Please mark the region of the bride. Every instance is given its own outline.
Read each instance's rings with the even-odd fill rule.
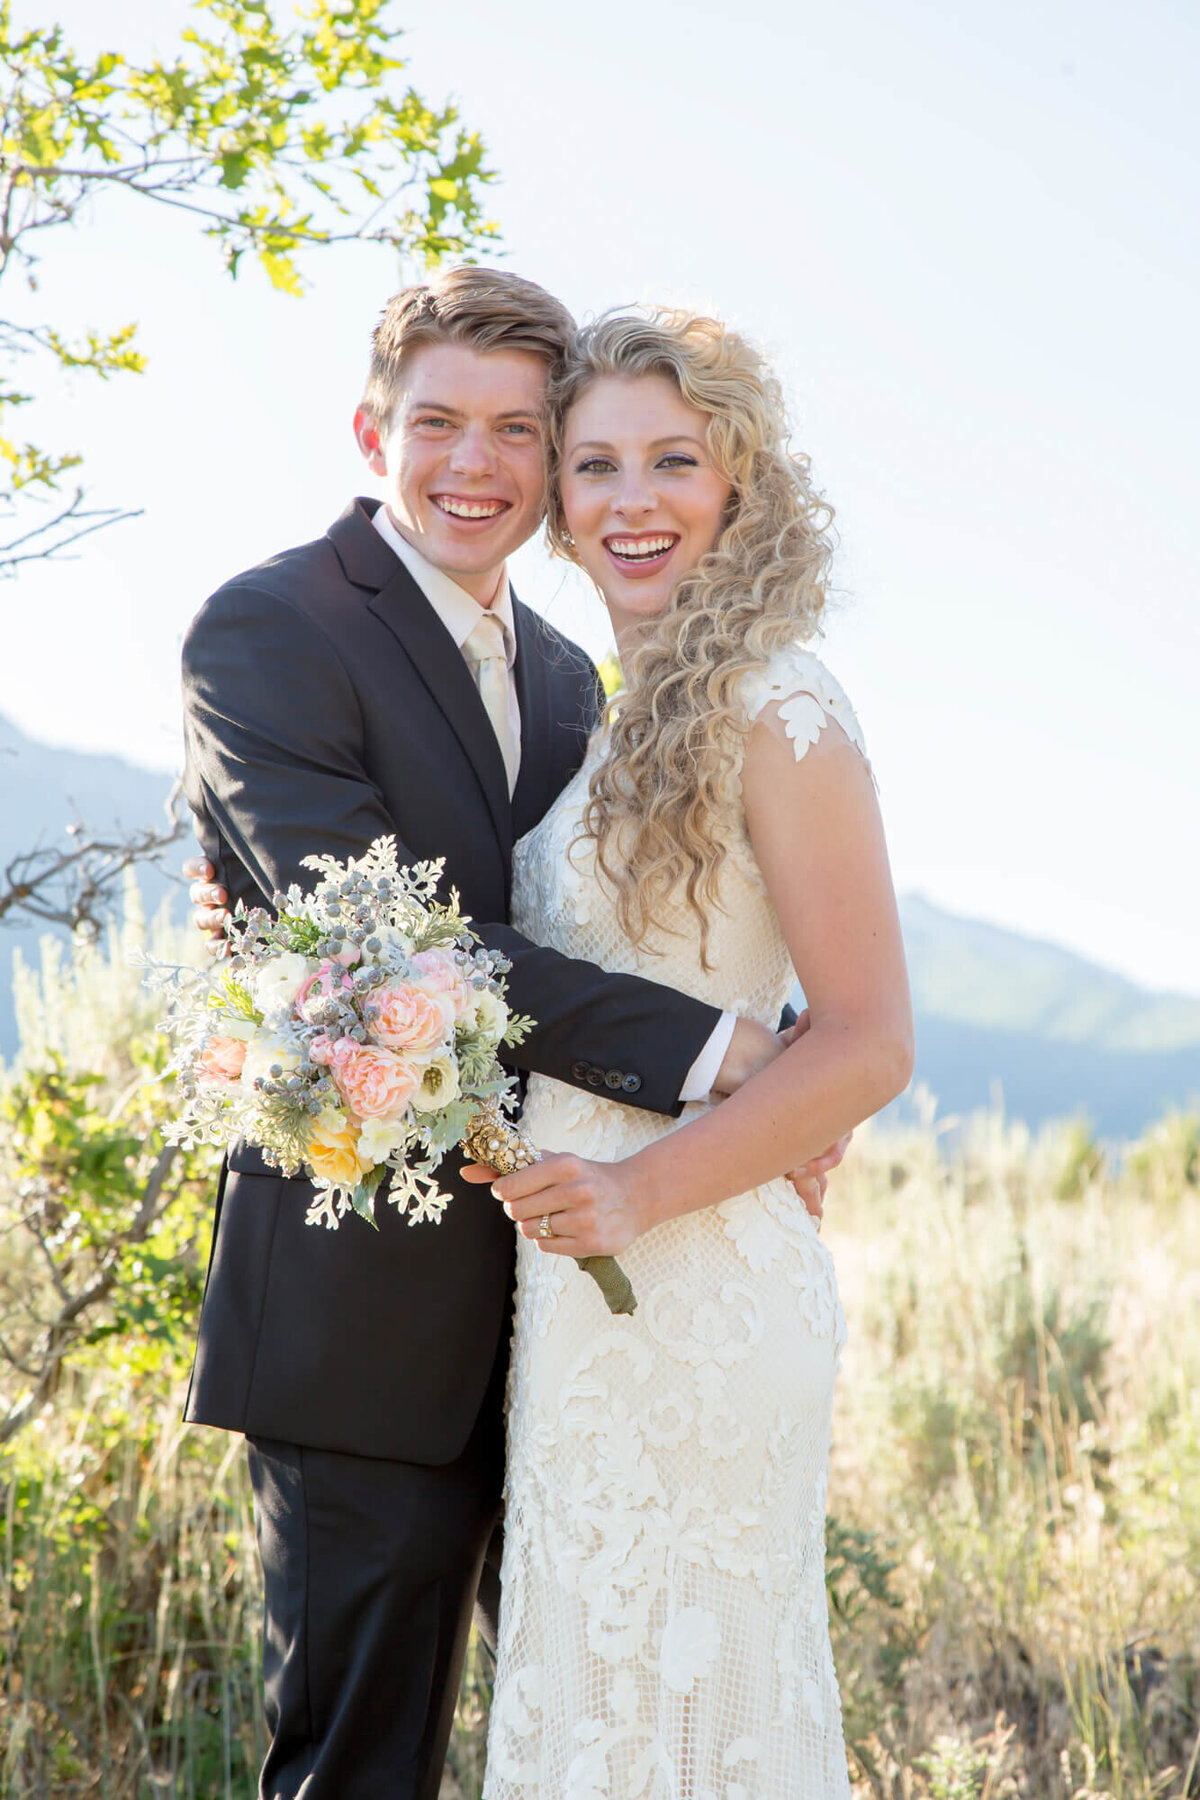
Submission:
[[[857,720],[840,686],[808,650],[823,608],[829,511],[811,490],[806,461],[788,452],[781,391],[752,348],[711,319],[660,311],[607,315],[583,331],[551,396],[555,483],[549,526],[554,548],[586,569],[608,604],[628,684],[576,778],[516,852],[513,923],[529,937],[612,970],[639,971],[770,1026],[799,975],[812,1027],[729,1100],[661,1118],[534,1075],[522,1119],[546,1159],[502,1180],[478,1167],[522,1232],[510,1399],[503,1607],[485,1792],[489,1800],[825,1800],[849,1793],[824,1589],[824,1521],[833,1385],[844,1328],[831,1257],[785,1174],[882,1107],[910,1078],[911,1020],[902,947],[875,792]],[[636,1316],[612,1318],[573,1257],[618,1254],[640,1301]]]

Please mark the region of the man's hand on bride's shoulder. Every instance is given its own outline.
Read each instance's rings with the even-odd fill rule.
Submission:
[[[193,922],[205,937],[208,953],[215,958],[223,953],[225,945],[225,932],[231,916],[227,908],[228,896],[226,890],[213,882],[215,872],[211,864],[204,858],[190,858],[183,862],[182,873],[190,882],[189,897],[193,910]]]

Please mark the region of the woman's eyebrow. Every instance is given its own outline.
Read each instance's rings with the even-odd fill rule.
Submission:
[[[647,447],[652,450],[671,444],[688,443],[704,449],[703,441],[686,433],[679,433],[666,436],[652,441]],[[602,440],[583,440],[571,446],[572,453],[585,449],[595,449],[612,450],[613,446],[610,442]]]

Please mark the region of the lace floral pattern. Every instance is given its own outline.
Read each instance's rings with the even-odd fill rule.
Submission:
[[[597,1290],[569,1264],[519,1239],[517,1309],[510,1385],[508,1490],[501,1639],[487,1760],[486,1800],[848,1800],[849,1791],[824,1589],[824,1516],[833,1385],[845,1330],[831,1257],[789,1183],[775,1180],[720,1206],[667,1223],[639,1239],[622,1258],[641,1302],[634,1319],[611,1319]],[[788,952],[734,807],[720,911],[710,920],[710,970],[700,969],[695,921],[681,904],[649,947],[630,946],[585,845],[569,853],[587,791],[591,758],[546,817],[516,848],[513,921],[531,937],[614,970],[639,972],[773,1025],[793,983]],[[660,1117],[535,1076],[524,1121],[541,1146],[614,1161],[687,1122]],[[773,702],[799,760],[832,717],[861,750],[863,737],[842,690],[806,650],[785,650],[743,693],[750,720]]]

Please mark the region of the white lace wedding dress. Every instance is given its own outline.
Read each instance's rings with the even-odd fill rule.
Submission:
[[[621,1258],[640,1302],[635,1316],[611,1318],[595,1285],[574,1263],[519,1237],[518,1293],[510,1386],[506,1529],[500,1642],[484,1800],[848,1800],[849,1790],[824,1586],[824,1526],[832,1397],[844,1325],[831,1257],[793,1188],[782,1178],[718,1206],[673,1220],[638,1239]],[[638,972],[774,1027],[794,979],[786,946],[755,862],[733,782],[721,894],[725,909],[710,917],[709,972],[700,967],[698,923],[681,904],[650,956],[631,947],[586,849],[569,856],[598,745],[577,776],[516,852],[513,920],[526,935],[611,970]],[[679,1122],[535,1075],[523,1119],[538,1145],[608,1161],[623,1158],[703,1110],[689,1106]],[[770,704],[801,759],[831,718],[863,749],[857,721],[841,689],[810,653],[794,647],[746,683],[743,700],[751,718]]]

